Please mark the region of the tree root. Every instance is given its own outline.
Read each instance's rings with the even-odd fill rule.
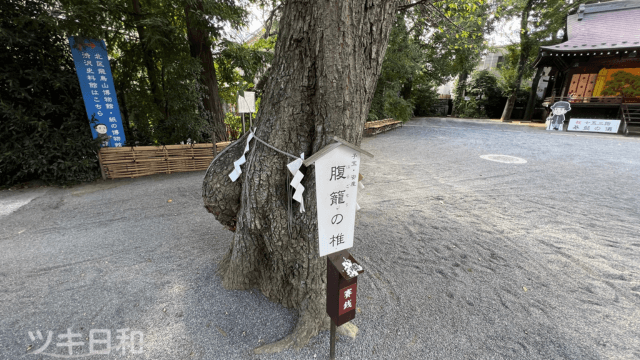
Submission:
[[[313,337],[319,334],[320,331],[329,330],[331,321],[328,315],[321,317],[322,320],[318,320],[318,316],[306,315],[311,312],[305,309],[303,314],[299,319],[293,331],[288,335],[282,339],[272,343],[263,345],[254,349],[253,352],[256,354],[263,354],[278,353],[284,350],[292,348],[296,350],[299,350],[306,346]],[[355,325],[349,322],[337,328],[337,334],[349,337],[354,340],[359,329]]]

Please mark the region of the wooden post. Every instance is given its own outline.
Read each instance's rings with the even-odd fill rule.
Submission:
[[[98,153],[99,166],[101,171],[102,179],[105,180],[106,180],[106,176],[103,165],[101,159],[101,154],[102,148],[101,148]]]
[[[562,89],[560,95],[559,101],[564,101],[563,97],[567,97],[566,101],[569,101],[568,94],[567,94],[570,81],[571,81],[569,74],[569,71],[565,72],[567,73],[563,73],[564,78],[563,81]]]
[[[523,118],[523,120],[528,121],[532,119],[535,109],[535,105],[537,101],[537,92],[540,79],[542,74],[543,68],[542,66],[539,66],[537,70],[536,74],[533,80],[531,89]]]
[[[217,155],[217,146],[215,134],[215,131],[213,132],[212,133],[213,152],[213,154],[214,160]]]
[[[336,332],[336,326],[335,322],[331,319],[330,336],[330,358],[331,360],[335,360],[335,352]]]

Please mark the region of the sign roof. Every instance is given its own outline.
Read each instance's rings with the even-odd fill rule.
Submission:
[[[311,156],[302,163],[307,167],[309,166],[322,157],[341,145],[344,145],[352,149],[357,151],[370,157],[375,157],[370,153],[353,144],[350,143],[336,136],[332,137],[336,142],[328,145],[318,151]]]

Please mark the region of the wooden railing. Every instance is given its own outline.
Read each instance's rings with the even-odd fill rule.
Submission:
[[[640,126],[640,103],[630,104],[626,103],[621,106],[622,120],[622,132],[625,136],[629,134],[629,126],[633,126],[636,127]]]

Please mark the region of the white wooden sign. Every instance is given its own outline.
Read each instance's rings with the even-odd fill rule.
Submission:
[[[344,145],[340,145],[315,161],[317,210],[318,214],[319,255],[323,256],[353,247],[358,178],[360,161],[360,153]]]
[[[255,93],[253,92],[249,92],[245,91],[244,93],[244,97],[239,95],[238,96],[238,113],[251,113],[255,112]]]
[[[610,133],[617,133],[620,124],[620,120],[598,119],[589,119],[571,118],[567,130],[570,131],[593,132]]]

